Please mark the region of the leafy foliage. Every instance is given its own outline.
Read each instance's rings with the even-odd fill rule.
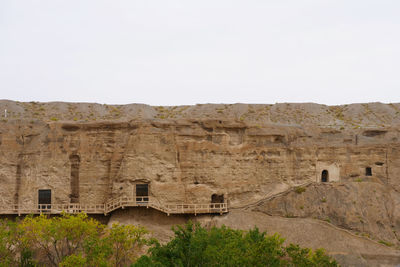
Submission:
[[[0,260],[1,258],[0,266],[9,266],[13,264],[14,262],[14,256],[17,252],[17,248],[13,237],[16,232],[15,230],[16,228],[16,224],[5,220],[0,222]]]
[[[141,247],[148,241],[145,237],[147,232],[144,228],[131,225],[126,226],[115,224],[108,228],[83,213],[74,215],[64,213],[60,216],[51,218],[44,215],[38,216],[28,216],[20,222],[0,221],[0,267],[5,266],[62,266],[66,267],[79,266],[127,266],[135,261]]]
[[[150,254],[141,257],[135,264],[136,267],[151,266],[221,266],[304,266],[339,266],[336,262],[326,255],[324,251],[320,249],[314,252],[310,249],[306,248],[302,248],[297,245],[284,246],[284,240],[277,234],[270,236],[264,232],[260,232],[257,228],[248,231],[234,230],[223,226],[219,228],[214,227],[209,230],[204,228],[199,224],[194,224],[190,222],[184,226],[179,226],[174,229],[175,237],[168,243],[164,245],[155,242],[153,247],[149,250]]]
[[[0,220],[0,266],[24,266],[26,267],[31,266],[35,266],[32,257],[32,251],[30,248],[30,243],[24,238],[24,234],[23,230],[19,226],[18,221],[15,222],[6,220]]]
[[[38,254],[45,254],[51,266],[58,266],[67,256],[85,252],[86,242],[100,237],[99,235],[105,227],[93,219],[89,219],[86,214],[82,213],[77,215],[63,214],[59,217],[49,218],[43,215],[35,217],[31,216],[27,216],[18,226],[24,233],[21,240],[29,244],[31,249]]]
[[[126,266],[130,263],[135,261],[137,257],[141,247],[147,243],[147,239],[144,238],[144,235],[148,233],[143,227],[139,227],[132,225],[125,225],[113,224],[111,228],[107,230],[106,238],[102,241],[108,246],[109,255],[112,266]]]
[[[284,239],[277,235],[268,235],[264,232],[260,232],[257,228],[248,231],[236,230],[223,226],[219,228],[215,227],[208,229],[197,223],[188,222],[187,224],[173,228],[175,236],[169,243],[162,245],[156,240],[150,240],[146,237],[148,232],[144,228],[131,225],[114,224],[110,227],[106,227],[83,213],[75,215],[65,214],[53,217],[43,216],[27,216],[23,220],[14,222],[5,220],[0,221],[0,267],[11,266],[22,266],[26,267],[39,266],[83,267],[90,266],[106,267],[113,266],[159,267],[208,266],[273,266],[286,267],[297,266],[302,267],[339,266],[321,249],[315,251],[292,244],[285,246]],[[143,249],[145,245],[150,245],[149,254],[137,257],[144,253]]]

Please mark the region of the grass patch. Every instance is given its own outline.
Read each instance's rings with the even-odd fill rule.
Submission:
[[[305,192],[306,190],[306,188],[302,187],[297,187],[295,190],[295,191],[297,194],[301,194]]]
[[[382,240],[377,241],[381,244],[385,245],[389,247],[395,246],[394,245],[394,244],[390,242]]]

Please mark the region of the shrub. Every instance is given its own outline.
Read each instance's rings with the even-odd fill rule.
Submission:
[[[379,244],[380,243],[387,246],[391,247],[394,245],[391,243],[383,240],[379,240]]]
[[[331,220],[328,218],[324,218],[323,221],[330,223],[331,223]]]
[[[297,194],[301,194],[306,191],[306,188],[302,187],[297,187],[296,189],[295,187],[295,191]]]

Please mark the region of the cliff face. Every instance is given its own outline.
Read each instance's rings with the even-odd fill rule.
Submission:
[[[262,213],[266,216],[288,217],[293,220],[304,218],[327,221],[333,225],[384,243],[399,245],[400,218],[399,214],[400,164],[400,104],[358,104],[332,107],[314,104],[236,105],[205,105],[174,107],[154,107],[136,104],[123,106],[113,106],[93,104],[47,103],[26,103],[0,101],[0,111],[7,110],[0,122],[0,205],[37,203],[39,189],[52,189],[52,203],[103,203],[111,198],[136,195],[136,184],[149,184],[149,195],[161,203],[204,203],[227,201],[231,210]],[[291,191],[294,186],[301,186]]]

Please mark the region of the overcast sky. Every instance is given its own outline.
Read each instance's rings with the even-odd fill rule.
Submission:
[[[95,102],[112,104],[141,103],[156,105],[174,105],[204,103],[238,103],[314,102],[326,104],[340,104],[358,102],[400,102],[400,0],[169,0],[111,0],[107,1],[95,0],[67,1],[47,0],[0,0],[0,98],[23,101],[52,101]]]

